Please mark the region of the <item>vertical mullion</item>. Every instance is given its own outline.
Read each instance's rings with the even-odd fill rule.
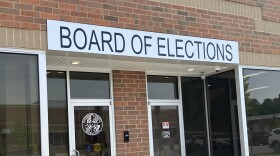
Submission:
[[[48,111],[47,92],[47,85],[46,62],[46,57],[45,53],[41,54],[38,54],[38,58],[39,74],[39,86],[40,104],[40,115],[41,133],[41,155],[44,156],[49,156],[49,140],[48,121]]]
[[[239,125],[240,136],[241,152],[242,156],[249,156],[249,146],[248,142],[247,123],[246,116],[245,97],[244,93],[243,74],[243,70],[240,66],[235,69],[235,73],[237,92],[237,100]]]
[[[184,126],[183,108],[182,95],[181,78],[182,77],[178,76],[178,85],[177,83],[178,87],[178,91],[180,103],[176,106],[178,106],[178,110],[179,124],[180,136],[181,152],[182,155],[186,155],[185,143]]]
[[[207,143],[208,155],[211,156],[212,154],[211,148],[210,133],[210,126],[209,111],[208,104],[207,91],[206,80],[204,76],[203,78],[204,94],[204,101],[205,113],[206,127],[207,139]]]
[[[72,127],[73,122],[74,122],[72,118],[73,114],[72,111],[75,111],[72,108],[72,106],[70,98],[70,74],[69,76],[70,72],[68,71],[66,71],[66,77],[67,93],[67,99],[68,115],[68,131],[69,129],[68,133],[69,139],[68,137],[69,145],[69,155],[71,155],[72,151],[73,150],[75,145],[73,144],[75,144],[73,140],[73,139],[75,136],[74,137],[72,136],[76,134],[72,131],[74,131]]]

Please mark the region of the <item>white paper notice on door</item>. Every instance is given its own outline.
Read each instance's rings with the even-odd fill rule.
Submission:
[[[169,129],[169,122],[162,122],[162,129]]]
[[[162,138],[170,138],[170,131],[162,131]]]

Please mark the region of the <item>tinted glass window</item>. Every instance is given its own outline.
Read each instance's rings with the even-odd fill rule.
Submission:
[[[40,144],[40,108],[38,72],[38,59],[36,55],[8,54],[4,53],[0,53],[0,156],[14,156],[41,155]]]
[[[49,116],[48,114],[49,120],[49,139],[50,155],[59,154],[64,155],[68,155],[69,151],[68,144],[69,146],[68,137],[68,115],[66,83],[66,74],[65,72],[57,71],[48,71],[47,73],[48,95],[48,110]]]
[[[201,78],[181,77],[182,93],[183,109],[184,123],[186,150],[186,152],[188,156],[206,156],[208,152],[207,151],[207,142],[206,127],[205,118],[204,95],[204,91],[203,82]]]
[[[240,143],[238,127],[237,108],[236,94],[231,92],[236,92],[236,87],[234,82],[235,80],[235,75],[234,71],[230,71],[208,77],[206,78],[207,86],[208,102],[210,125],[210,129],[212,149],[213,156],[236,156],[240,155]]]
[[[148,81],[148,98],[151,99],[178,99],[178,90],[177,77],[163,76],[149,76],[147,77]]]
[[[71,98],[78,99],[109,99],[110,97],[110,91],[109,74],[103,73],[82,72],[81,72],[70,72],[70,78],[71,94]]]
[[[279,155],[280,151],[280,141],[279,136],[271,134],[272,130],[280,127],[280,82],[279,84],[280,76],[280,72],[278,71],[255,70],[249,69],[245,69],[243,72],[246,109],[247,118],[248,136],[249,143],[250,149],[250,155],[260,156],[260,155],[264,156],[273,155]]]

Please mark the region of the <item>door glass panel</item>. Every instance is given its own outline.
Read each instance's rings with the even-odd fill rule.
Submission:
[[[206,156],[208,152],[207,151],[207,137],[206,128],[204,100],[204,91],[203,80],[200,79],[202,78],[182,77],[181,80],[182,90],[183,112],[184,120],[185,140],[186,152],[188,156]]]
[[[75,136],[76,150],[80,151],[80,156],[111,156],[110,134],[109,111],[109,107],[107,106],[76,106],[74,107],[75,129]]]
[[[237,105],[235,85],[234,81],[235,77],[234,71],[230,71],[226,72],[208,77],[207,76],[208,101],[209,109],[210,125],[210,131],[211,135],[210,137],[212,144],[212,150],[213,156],[240,156],[240,146],[239,142],[240,142],[239,136],[237,116]]]
[[[181,156],[180,135],[179,119],[178,112],[178,107],[176,106],[152,106],[152,118],[153,134],[154,154],[156,156]]]

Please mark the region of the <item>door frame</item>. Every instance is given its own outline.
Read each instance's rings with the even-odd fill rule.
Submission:
[[[68,110],[68,114],[69,118],[68,120],[69,124],[68,123],[69,133],[69,141],[69,145],[70,155],[74,154],[74,150],[76,150],[75,133],[75,126],[74,107],[77,106],[108,106],[109,110],[109,115],[110,133],[110,142],[111,152],[111,156],[115,156],[115,134],[114,127],[111,125],[114,125],[114,118],[112,102],[110,99],[71,99],[69,103],[70,103],[70,106]]]
[[[180,137],[181,155],[182,156],[186,155],[185,144],[184,127],[183,115],[182,110],[182,104],[181,100],[177,99],[179,100],[175,99],[177,100],[148,100],[148,117],[149,133],[150,151],[150,156],[154,156],[154,151],[153,134],[152,117],[152,106],[177,106],[178,108],[179,127]]]

